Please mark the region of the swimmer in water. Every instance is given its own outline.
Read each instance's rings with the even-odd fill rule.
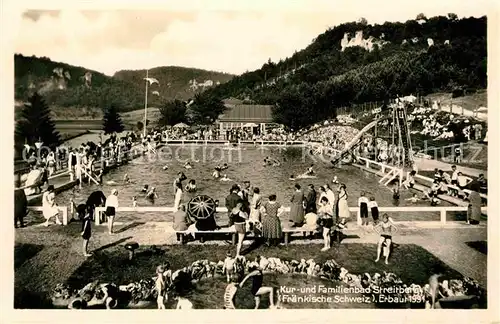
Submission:
[[[186,169],[192,169],[192,166],[189,161],[187,161],[184,166]]]
[[[227,177],[227,174],[224,174],[222,178],[221,177],[220,181],[229,182],[227,181],[232,181],[231,179]]]
[[[310,164],[312,165],[307,169],[306,175],[313,176],[314,174],[314,169],[313,171],[314,164]]]
[[[168,165],[164,165],[166,166],[163,166],[163,170],[167,170],[169,168]]]
[[[415,203],[419,201],[420,200],[415,192],[411,198],[407,198],[406,200],[412,202],[410,203]]]
[[[197,188],[196,187],[196,183],[194,179],[191,179],[186,186],[185,189],[188,192],[195,192]]]
[[[337,176],[334,176],[334,180],[333,178],[332,183],[337,184],[339,183]]]
[[[124,183],[130,183],[130,179],[128,175],[129,174],[125,174],[123,180]]]
[[[151,188],[146,195],[146,198],[151,201],[150,202],[154,204],[155,197],[156,198],[158,198],[158,195],[156,194],[155,187],[151,187]]]
[[[217,179],[218,178],[220,178],[221,167],[219,166],[217,166],[212,174],[213,177]]]
[[[106,184],[109,185],[117,185],[118,183],[117,182],[113,180],[106,181]]]
[[[224,163],[221,169],[221,170],[225,170],[229,168],[228,164],[226,163]]]
[[[133,196],[132,199],[132,204],[134,208],[137,207],[137,201],[136,196]]]
[[[147,193],[149,188],[149,185],[145,184],[147,185],[143,185],[145,186],[140,190],[144,193]]]
[[[294,181],[296,180],[295,176],[292,174],[291,176],[290,174],[289,180]]]

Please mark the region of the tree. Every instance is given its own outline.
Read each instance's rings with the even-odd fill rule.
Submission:
[[[105,111],[103,119],[103,127],[105,134],[109,134],[123,132],[124,128],[121,118],[115,105],[110,105],[110,107]]]
[[[423,13],[419,13],[416,17],[416,20],[427,20],[427,18]]]
[[[186,121],[186,106],[184,102],[180,100],[174,100],[172,101],[168,101],[160,110],[161,118],[160,116],[159,124],[163,126],[171,125],[170,126]]]
[[[358,23],[364,26],[367,26],[368,24],[368,22],[366,18],[362,17],[358,19]]]
[[[453,13],[448,13],[448,15],[447,15],[450,20],[457,20],[458,18],[457,14]]]
[[[189,107],[192,113],[192,122],[203,124],[210,124],[214,123],[217,118],[225,111],[225,107],[222,101],[218,98],[212,95],[207,92],[195,95],[193,104]]]
[[[17,123],[15,132],[16,142],[21,143],[25,141],[29,144],[33,144],[41,140],[45,146],[56,146],[61,143],[60,134],[55,128],[55,124],[50,117],[50,111],[42,96],[35,92],[30,98],[28,103],[25,104],[21,113],[21,120]]]

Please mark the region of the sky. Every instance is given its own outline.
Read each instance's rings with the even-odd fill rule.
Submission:
[[[328,28],[364,17],[371,23],[382,23],[386,21],[404,21],[415,18],[421,12],[427,16],[444,15],[450,12],[456,13],[459,17],[482,16],[487,14],[490,1],[482,0],[477,1],[427,0],[413,1],[399,0],[396,5],[389,1],[376,1],[376,8],[367,0],[333,1],[313,0],[284,2],[280,0],[262,2],[257,0],[253,2],[233,0],[229,5],[205,7],[198,5],[189,6],[149,7],[145,5],[140,9],[126,10],[60,7],[50,10],[22,10],[19,16],[15,38],[15,52],[27,55],[46,56],[53,60],[92,69],[110,75],[121,69],[140,69],[171,65],[191,67],[237,74],[260,68],[269,58],[275,62],[290,56],[297,50],[303,49]]]

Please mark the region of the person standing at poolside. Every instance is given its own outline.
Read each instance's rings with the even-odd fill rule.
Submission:
[[[18,221],[20,227],[25,227],[24,218],[27,215],[28,211],[27,207],[28,205],[27,198],[23,189],[16,189],[14,192],[14,204],[15,209],[14,213],[15,219],[15,228],[19,227],[18,226]]]
[[[238,239],[236,252],[236,256],[239,256],[241,251],[242,246],[246,233],[246,222],[248,219],[248,215],[242,209],[243,204],[242,205],[241,199],[231,211],[231,219],[233,220],[235,229],[237,233]]]
[[[382,214],[382,221],[376,225],[374,229],[380,236],[377,248],[377,257],[375,262],[378,262],[381,256],[382,248],[384,248],[385,263],[388,264],[388,258],[389,258],[392,245],[392,234],[397,231],[397,228],[387,214]]]
[[[325,185],[327,197],[330,205],[331,205],[332,212],[336,211],[335,210],[335,195],[329,184],[327,184]]]
[[[245,213],[250,213],[250,200],[251,188],[250,181],[246,180],[248,181],[244,181],[243,186],[238,193],[238,194],[241,198],[243,203],[243,211],[247,212]]]
[[[306,214],[311,212],[316,213],[317,209],[316,202],[317,195],[313,184],[309,184],[308,187],[308,191],[306,192],[305,199],[305,210]]]
[[[93,207],[89,205],[86,205],[85,215],[82,222],[82,230],[81,235],[83,239],[83,254],[86,258],[92,255],[93,254],[89,253],[88,248],[89,241],[91,237],[91,222],[94,211]]]
[[[186,175],[182,172],[178,172],[177,178],[175,179],[173,183],[174,195],[176,194],[178,185],[176,184],[180,183],[182,189],[182,181],[186,180],[187,179]]]
[[[471,187],[471,191],[468,198],[469,202],[467,214],[467,224],[476,225],[478,225],[480,221],[481,213],[481,198],[479,192],[480,189],[479,184],[475,184]]]
[[[366,192],[362,191],[360,196],[358,199],[358,204],[360,215],[362,222],[363,223],[360,225],[364,225],[368,226],[368,205],[369,201],[367,197],[366,198],[365,193]]]
[[[270,309],[274,307],[274,289],[271,287],[263,286],[263,273],[261,269],[256,265],[251,265],[249,268],[250,273],[242,280],[239,285],[240,289],[248,279],[252,279],[252,287],[251,291],[254,296],[255,300],[255,309],[258,309],[260,304],[260,298],[262,295],[269,294]]]
[[[253,192],[252,201],[250,205],[250,212],[249,219],[252,223],[256,223],[261,222],[261,219],[260,210],[262,202],[262,198],[260,194],[260,189],[256,186],[253,190]]]
[[[174,205],[173,209],[175,213],[179,208],[182,198],[183,191],[182,188],[182,184],[181,182],[177,182],[176,185],[176,190],[174,200]]]
[[[43,194],[42,199],[42,204],[43,216],[45,217],[46,221],[44,224],[45,226],[49,226],[49,221],[51,218],[55,218],[55,223],[58,225],[62,225],[62,223],[59,219],[58,214],[59,214],[59,210],[57,205],[55,202],[55,196],[54,187],[53,185],[49,185],[46,192]]]
[[[276,195],[269,195],[269,201],[264,204],[263,207],[264,213],[262,219],[262,236],[266,241],[266,245],[278,245],[281,239],[282,235],[281,220],[280,222],[279,215],[282,210],[281,206],[276,200]]]
[[[118,207],[118,192],[116,189],[112,189],[111,194],[107,197],[105,205],[106,210],[105,213],[107,217],[108,227],[108,232],[109,234],[113,234],[113,227],[114,221],[116,214],[116,210]]]
[[[320,217],[320,222],[323,229],[324,246],[320,251],[325,251],[331,248],[331,243],[331,234],[330,236],[331,229],[334,225],[332,209],[327,197],[326,196],[321,198],[319,203],[320,207],[318,211],[318,217]]]
[[[241,199],[241,198],[237,193],[239,192],[239,188],[236,184],[231,187],[229,195],[226,197],[225,201],[225,205],[227,209],[229,220],[228,226],[232,226],[233,222],[231,218],[231,211],[235,208],[237,204]]]
[[[289,221],[294,224],[291,226],[300,226],[304,221],[304,208],[303,204],[304,200],[304,195],[299,184],[295,184],[295,190],[292,196],[291,201],[289,220]]]
[[[337,204],[337,208],[338,212],[337,214],[338,218],[339,218],[345,222],[350,216],[350,213],[347,201],[348,197],[348,195],[345,184],[341,184],[339,188],[339,194]]]

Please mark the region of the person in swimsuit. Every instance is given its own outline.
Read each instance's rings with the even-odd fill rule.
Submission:
[[[389,258],[392,241],[392,234],[397,231],[397,228],[387,214],[382,214],[382,221],[375,226],[374,230],[381,235],[377,247],[377,257],[375,263],[379,261],[383,246],[384,248],[385,263],[388,264],[388,258]],[[385,248],[384,246],[385,243]]]
[[[242,211],[243,204],[240,200],[232,210],[230,216],[233,221],[234,226],[238,236],[237,248],[236,252],[236,256],[239,256],[242,246],[243,241],[245,237],[246,231],[246,222],[248,219],[248,214]]]
[[[147,192],[146,197],[153,205],[155,201],[155,198],[158,198],[158,196],[156,192],[156,188],[155,187],[151,187],[149,191]]]
[[[165,303],[166,285],[164,275],[165,270],[164,266],[160,265],[159,265],[156,270],[157,278],[156,276],[155,283],[155,289],[157,293],[157,305],[158,309],[165,309]]]
[[[251,291],[254,296],[255,300],[255,309],[258,309],[260,304],[260,297],[265,294],[269,294],[270,308],[274,308],[274,288],[266,286],[263,286],[263,273],[261,269],[256,265],[252,265],[249,269],[250,273],[243,279],[239,285],[239,287],[243,287],[243,285],[248,279],[252,278],[252,286]]]
[[[230,283],[232,280],[234,271],[234,267],[235,261],[236,259],[232,257],[231,252],[228,251],[225,258],[223,268],[223,274],[225,274],[227,279],[227,283]]]
[[[83,254],[86,258],[87,257],[91,256],[92,254],[88,252],[88,246],[89,240],[91,236],[91,222],[94,209],[92,206],[88,205],[86,207],[85,215],[83,219],[82,226],[82,230],[81,235],[83,239]]]
[[[321,217],[320,221],[323,228],[324,247],[320,251],[325,251],[330,249],[331,243],[331,239],[330,235],[331,229],[334,225],[333,216],[333,211],[327,197],[325,196],[320,199],[320,207],[317,214]]]

